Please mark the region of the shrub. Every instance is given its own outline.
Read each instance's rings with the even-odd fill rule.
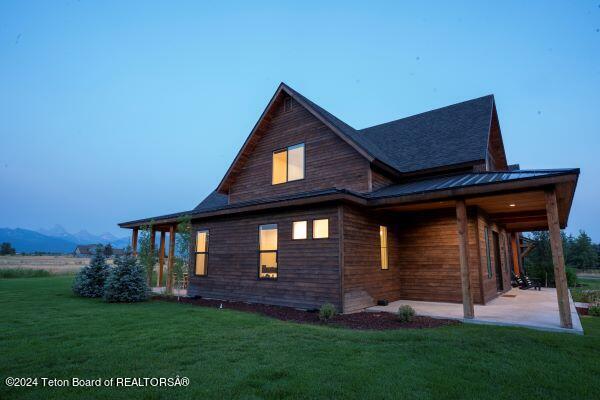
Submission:
[[[597,303],[590,305],[588,309],[588,315],[593,316],[599,317],[600,315],[600,303]]]
[[[577,283],[577,277],[575,269],[568,267],[567,267],[565,271],[567,280],[567,283],[568,287],[575,287]]]
[[[590,303],[600,303],[600,289],[588,289],[584,290],[578,289],[574,289],[576,290],[572,290],[572,294],[573,300],[577,302]]]
[[[94,298],[103,296],[105,282],[109,273],[109,269],[104,254],[104,250],[102,246],[98,246],[96,249],[91,261],[90,265],[83,267],[76,275],[72,288],[75,294],[84,297],[89,297]]]
[[[104,300],[108,302],[135,302],[147,300],[149,290],[146,281],[146,273],[132,254],[130,249],[127,249],[125,255],[116,259],[115,262],[116,266],[112,270],[107,279],[104,288]]]
[[[414,316],[415,316],[415,310],[409,305],[401,305],[398,310],[397,315],[398,320],[401,322],[408,322],[412,321]]]
[[[336,309],[334,305],[330,303],[326,303],[321,306],[319,310],[319,319],[322,321],[327,321],[334,317],[337,313]]]

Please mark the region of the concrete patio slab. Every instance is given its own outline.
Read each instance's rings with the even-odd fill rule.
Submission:
[[[437,318],[443,318],[460,320],[467,323],[474,323],[523,327],[547,331],[583,334],[583,329],[571,297],[569,295],[573,329],[561,328],[558,307],[556,289],[552,288],[544,288],[540,291],[513,289],[484,305],[475,305],[475,319],[464,319],[462,303],[450,303],[404,300],[395,301],[385,306],[376,306],[368,308],[367,311],[378,312],[391,312],[395,313],[400,305],[407,304],[414,308],[417,314]]]

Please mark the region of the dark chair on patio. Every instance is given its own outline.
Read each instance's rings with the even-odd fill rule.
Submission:
[[[532,288],[535,290],[541,291],[541,284],[539,280],[530,278],[526,275],[519,276],[512,274],[512,287],[518,287],[523,290],[526,290]]]

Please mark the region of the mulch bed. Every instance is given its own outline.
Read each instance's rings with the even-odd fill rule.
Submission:
[[[412,321],[403,323],[399,322],[394,314],[385,312],[360,312],[356,313],[337,315],[326,324],[352,329],[365,330],[415,329],[432,328],[459,324],[460,322],[453,320],[432,318],[423,316],[415,316]],[[189,298],[181,297],[179,302],[199,306],[217,308],[229,309],[260,314],[281,320],[299,323],[318,324],[322,325],[326,323],[319,320],[317,311],[306,311],[288,307],[249,303],[234,301],[226,301],[196,298]],[[156,296],[156,300],[177,302],[177,297]]]

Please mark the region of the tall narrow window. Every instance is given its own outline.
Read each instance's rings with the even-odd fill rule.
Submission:
[[[380,226],[380,242],[381,264],[381,269],[386,270],[388,269],[388,248],[387,227],[385,226]]]
[[[278,184],[287,182],[287,149],[285,150],[281,150],[273,153],[273,165],[272,184]]]
[[[273,152],[272,184],[279,184],[291,181],[304,179],[305,159],[304,144],[302,143]]]
[[[203,230],[197,231],[196,238],[195,261],[195,275],[202,276],[206,275],[207,269],[208,250],[209,230]]]
[[[328,238],[329,236],[328,223],[328,219],[321,219],[317,220],[313,220],[313,239]]]
[[[276,224],[259,225],[259,279],[276,279],[278,274],[277,251],[278,247],[278,232]]]
[[[292,146],[288,148],[288,181],[300,180],[304,178],[304,144],[297,144],[299,145]]]
[[[307,221],[294,221],[293,224],[293,236],[292,236],[294,240],[303,239],[307,239]]]
[[[486,226],[484,230],[484,236],[486,248],[487,266],[488,279],[489,278],[490,278],[494,275],[492,275],[491,254],[489,236],[489,228]]]

